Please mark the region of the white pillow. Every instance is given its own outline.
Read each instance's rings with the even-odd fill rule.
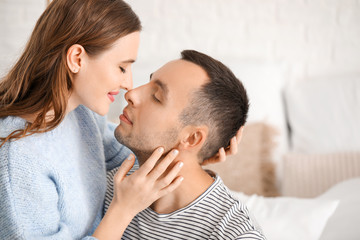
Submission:
[[[321,236],[320,240],[337,240],[342,239],[351,240],[360,239],[360,230],[359,226],[360,218],[360,178],[354,178],[342,182],[337,184],[325,193],[318,198],[323,199],[340,199],[340,203],[335,212],[330,218]]]
[[[286,87],[285,96],[288,119],[291,131],[291,141],[292,151],[300,153],[308,153],[313,154],[349,151],[358,151],[360,148],[360,137],[359,133],[360,121],[360,73],[353,76],[331,77],[311,79],[295,83]]]
[[[312,199],[306,199],[287,197],[277,197],[271,198],[254,195],[248,196],[239,192],[232,192],[234,196],[247,205],[248,209],[258,222],[268,240],[318,240],[325,226],[327,221],[334,212],[337,207],[339,202],[338,200]]]

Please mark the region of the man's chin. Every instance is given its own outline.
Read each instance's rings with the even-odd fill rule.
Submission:
[[[154,139],[153,136],[146,136],[144,135],[141,137],[129,135],[130,136],[124,136],[121,132],[120,126],[118,126],[115,131],[114,135],[118,142],[127,147],[134,153],[137,158],[140,165],[142,165],[152,155],[156,148],[161,146],[159,143],[168,143],[161,145],[165,147],[165,151],[162,156],[166,156],[169,151],[173,148],[179,144],[176,141],[177,131],[173,130],[169,131],[165,131],[162,136],[158,137],[162,140],[155,141],[157,142],[157,144],[149,139]]]
[[[153,152],[154,151],[145,150],[141,150],[137,148],[133,148],[129,147],[130,150],[134,153],[138,160],[138,162],[140,166],[144,163],[145,163],[147,159],[149,159]]]

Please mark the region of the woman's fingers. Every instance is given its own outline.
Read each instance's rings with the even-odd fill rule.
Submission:
[[[126,173],[130,170],[133,163],[133,158],[131,164],[125,161],[119,169],[114,179],[114,196],[113,198],[114,204],[119,204],[122,206],[126,206],[130,213],[137,213],[147,207],[157,199],[172,191],[179,186],[183,178],[178,175],[183,163],[180,161],[175,163],[174,160],[178,154],[178,150],[171,150],[159,163],[158,160],[161,156],[161,151],[155,150],[151,157],[135,172],[131,175],[125,178]],[[141,169],[142,173],[138,174]],[[173,163],[172,167],[168,167]]]
[[[244,127],[243,125],[238,131],[236,135],[236,139],[238,145],[239,144],[241,140]]]
[[[155,165],[162,155],[164,151],[164,148],[162,147],[160,147],[156,149],[152,154],[138,170],[137,173],[142,175],[145,176],[149,174],[151,172]]]
[[[237,131],[236,136],[235,136],[230,140],[230,144],[226,149],[222,148],[220,148],[217,154],[216,154],[212,157],[203,161],[203,162],[200,164],[204,166],[206,165],[215,163],[224,162],[225,161],[227,156],[231,155],[235,155],[238,151],[238,144],[240,143],[244,126],[243,126]]]
[[[222,149],[219,149],[218,162],[224,162],[226,159],[226,153],[224,148],[220,148]]]
[[[233,155],[237,154],[238,150],[238,145],[240,142],[242,135],[243,129],[243,125],[238,131],[234,137],[230,140],[230,144],[226,149],[222,148],[220,148],[217,154],[210,158],[203,161],[201,165],[205,166],[205,165],[217,163],[225,161],[227,156]]]
[[[173,149],[154,167],[148,175],[150,179],[157,180],[166,170],[170,164],[171,164],[178,154],[178,150],[174,149]]]
[[[177,162],[170,170],[166,175],[158,179],[157,182],[158,185],[160,190],[164,188],[165,188],[173,183],[175,178],[176,178],[183,165],[183,162]]]
[[[173,191],[180,185],[184,178],[181,176],[176,177],[169,185],[168,185],[160,190],[158,194],[158,198],[160,198]]]
[[[133,166],[135,162],[135,156],[132,154],[130,154],[127,159],[123,162],[116,173],[114,177],[114,182],[121,182]]]
[[[236,136],[234,136],[230,141],[230,147],[229,145],[226,149],[226,155],[235,155],[238,151],[238,144],[240,143],[242,136],[244,126],[243,126],[237,131]]]
[[[225,148],[220,148],[218,152],[219,153],[217,153],[212,157],[204,160],[201,164],[202,166],[206,166],[207,165],[216,163],[223,162],[226,160],[226,153],[224,149]]]
[[[226,150],[226,155],[235,155],[237,153],[238,149],[238,144],[236,136],[234,136],[230,141],[230,145]]]

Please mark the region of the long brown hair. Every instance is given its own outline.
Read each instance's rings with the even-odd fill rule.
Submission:
[[[53,0],[38,20],[22,55],[9,72],[0,83],[0,117],[13,116],[36,115],[36,119],[31,123],[27,123],[25,129],[16,130],[6,137],[0,138],[0,147],[10,139],[18,139],[35,133],[44,132],[54,129],[64,119],[68,99],[72,90],[72,73],[67,66],[66,57],[68,49],[74,44],[81,44],[89,56],[94,56],[109,48],[117,39],[133,32],[141,31],[141,24],[139,19],[128,4],[121,0]],[[50,110],[53,114],[50,120],[45,117]]]

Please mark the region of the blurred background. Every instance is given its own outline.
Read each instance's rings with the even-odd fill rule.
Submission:
[[[345,179],[360,175],[360,0],[158,0],[127,0],[141,19],[143,27],[138,59],[133,68],[134,87],[148,82],[151,73],[168,61],[180,57],[180,52],[184,49],[196,49],[217,58],[232,69],[248,90],[251,104],[248,123],[244,133],[244,138],[237,156],[232,157],[223,165],[215,166],[218,172],[230,176],[224,181],[235,190],[264,195],[283,195],[307,197],[317,196],[336,183]],[[0,0],[0,75],[3,76],[21,53],[36,21],[47,5],[46,0]],[[118,117],[126,103],[120,95],[112,106],[108,117],[111,121],[118,122]]]

